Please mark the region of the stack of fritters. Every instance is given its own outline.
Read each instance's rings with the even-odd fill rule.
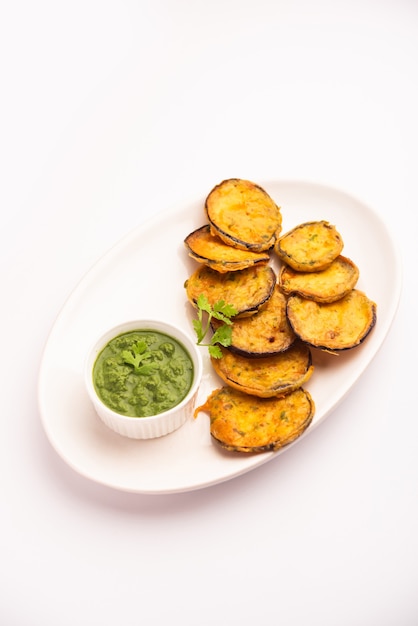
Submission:
[[[287,316],[293,330],[298,337],[311,346],[332,352],[350,349],[360,344],[367,336],[376,322],[376,304],[369,299],[365,293],[355,288],[359,277],[359,270],[353,261],[340,254],[343,248],[343,241],[336,228],[325,221],[302,223],[276,241],[275,250],[283,264],[279,273],[278,282],[281,291],[288,296],[287,307]]]
[[[234,307],[237,313],[233,319],[231,345],[221,348],[222,358],[211,357],[213,367],[225,386],[212,392],[204,404],[196,409],[196,415],[201,411],[209,412],[211,435],[220,445],[229,450],[244,452],[256,452],[279,449],[299,437],[311,423],[316,409],[311,396],[303,387],[313,374],[311,346],[334,352],[359,345],[375,323],[377,306],[355,287],[360,273],[354,263],[341,255],[343,241],[337,230],[326,221],[303,223],[281,237],[282,221],[281,210],[263,188],[249,181],[240,179],[228,179],[213,188],[204,203],[208,222],[187,236],[184,241],[188,254],[199,263],[199,267],[185,282],[187,298],[196,308],[199,295],[204,294],[212,306],[221,299]],[[278,276],[269,262],[273,253],[281,260],[281,269]],[[214,332],[222,322],[213,320],[212,327]]]

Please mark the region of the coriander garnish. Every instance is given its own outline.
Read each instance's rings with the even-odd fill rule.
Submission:
[[[237,310],[232,305],[226,304],[224,300],[219,300],[212,306],[205,295],[201,294],[197,300],[198,318],[193,320],[193,325],[197,338],[197,344],[208,346],[209,355],[215,358],[221,358],[222,354],[221,350],[217,344],[227,347],[231,345],[232,335],[232,321],[230,318],[237,314]],[[213,334],[209,343],[202,343],[209,329],[212,318],[224,322]],[[204,312],[207,316],[206,323],[203,322],[203,316]]]

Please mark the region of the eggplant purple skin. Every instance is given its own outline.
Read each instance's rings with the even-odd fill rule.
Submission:
[[[263,300],[256,305],[252,307],[239,312],[236,317],[238,318],[242,318],[256,313],[261,309],[264,304],[268,302],[269,298],[270,298],[271,292],[270,293],[270,294],[266,296]],[[197,301],[194,301],[196,308],[197,306]],[[275,283],[272,288],[273,290],[275,285]]]
[[[208,216],[208,220],[211,226],[215,231],[223,236],[228,239],[235,244],[240,246],[244,246],[249,251],[259,252],[260,248],[258,244],[250,244],[239,239],[226,232],[217,226],[211,221]],[[263,249],[263,251],[267,252],[272,251],[276,242],[276,237],[273,238],[271,245],[267,248]]]
[[[228,346],[228,350],[238,355],[250,358],[257,358],[272,357],[277,355],[283,352],[287,349],[291,347],[298,339],[296,335],[293,340],[285,349],[281,350],[262,352],[256,352],[250,351],[237,347],[232,344]],[[216,327],[212,322],[211,325],[211,330],[215,333]]]
[[[271,274],[272,279],[272,283],[271,287],[269,291],[263,300],[259,302],[254,306],[239,312],[236,316],[238,320],[238,318],[249,316],[255,313],[266,303],[267,303],[272,294],[277,282],[277,277],[272,267],[267,265]],[[193,304],[197,309],[197,300],[193,299]]]
[[[212,229],[238,246],[243,246],[250,251],[260,251],[260,244],[251,244],[235,237],[225,231],[216,224],[210,219],[209,213],[208,200],[212,193],[221,187],[225,183],[234,181],[238,182],[242,179],[236,178],[230,178],[222,181],[213,188],[205,199],[204,207],[207,218]],[[271,239],[271,245],[265,249],[263,246],[262,251],[266,252],[271,251],[274,247],[278,237],[274,234]],[[263,194],[268,195],[265,189],[264,189],[258,184],[251,182],[251,184]]]
[[[188,243],[188,239],[200,231],[202,231],[211,227],[207,224],[197,228],[193,231],[185,238],[183,242],[189,255],[196,260],[200,260],[206,263],[210,266],[212,262],[205,257],[197,253],[190,247]],[[253,265],[260,264],[265,264],[268,260],[267,256],[269,252],[269,250],[263,251],[266,255],[266,259],[260,259],[252,262]],[[248,247],[248,252],[256,252],[249,248]],[[222,262],[221,261],[217,261],[218,265]],[[271,250],[273,247],[273,245],[270,249]],[[233,239],[230,237],[231,241]]]
[[[248,448],[244,447],[237,447],[231,446],[222,442],[221,440],[217,438],[211,433],[211,437],[213,441],[225,451],[234,454],[241,455],[242,453],[249,454],[257,454],[265,452],[274,451],[277,444],[270,443],[265,445]],[[281,447],[284,447],[292,442],[290,441]]]
[[[307,361],[306,372],[311,368],[313,363],[312,354],[309,348],[308,360]],[[246,357],[253,358],[252,356],[247,353],[240,352],[232,350],[231,346],[227,346],[229,351],[238,353]],[[260,358],[264,357],[275,356],[277,355],[273,353],[274,354],[266,354],[260,355]],[[275,391],[280,391],[280,388],[274,388]],[[311,347],[305,342],[301,342],[304,343],[307,347]]]

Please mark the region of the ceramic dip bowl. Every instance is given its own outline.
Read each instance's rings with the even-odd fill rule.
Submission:
[[[196,398],[202,375],[202,359],[197,345],[185,332],[175,325],[155,320],[134,320],[117,325],[105,332],[94,344],[88,353],[85,365],[85,383],[88,395],[100,419],[111,429],[122,436],[139,439],[145,439],[161,437],[181,427],[188,418],[192,417]]]

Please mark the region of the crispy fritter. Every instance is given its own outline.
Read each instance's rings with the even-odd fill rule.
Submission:
[[[302,435],[312,421],[315,410],[314,402],[308,392],[300,388],[281,398],[258,398],[241,392],[229,387],[224,387],[213,391],[204,404],[195,410],[195,417],[201,411],[207,412],[210,417],[210,433],[214,440],[221,446],[230,451],[249,453],[256,453],[271,450],[276,451],[286,446]]]
[[[334,226],[325,220],[302,223],[280,237],[276,243],[274,248],[276,253],[282,261],[297,271],[311,272],[325,269],[341,253],[344,244],[341,236]]]
[[[295,334],[303,341],[312,346],[329,351],[337,351],[349,349],[358,346],[367,336],[375,325],[376,319],[376,304],[367,297],[365,293],[354,288],[344,298],[332,303],[319,303],[297,295],[290,296],[287,303],[287,315]]]
[[[276,285],[271,298],[267,301],[266,305],[253,316],[233,320],[230,350],[248,357],[262,357],[274,355],[288,349],[295,339],[295,335],[289,323],[286,313],[286,305],[287,299]],[[212,319],[212,327],[215,331],[222,322]]]
[[[229,245],[245,250],[264,251],[272,248],[281,230],[282,218],[280,209],[264,189],[250,181],[236,178],[232,178],[223,181],[212,189],[205,201],[205,209],[211,227],[211,231]]]
[[[339,255],[326,269],[314,272],[298,272],[287,265],[283,265],[279,273],[278,282],[282,291],[288,295],[295,293],[304,297],[320,302],[333,302],[340,299],[349,293],[356,286],[359,276],[359,269],[351,260],[341,255]]]
[[[282,396],[300,387],[309,380],[313,372],[312,358],[309,347],[301,342],[297,342],[285,351],[269,357],[249,358],[233,352],[226,348],[221,347],[222,357],[218,359],[211,357],[212,366],[217,374],[227,385],[251,395],[262,397]]]
[[[206,265],[219,272],[238,271],[257,264],[265,264],[269,262],[271,256],[266,252],[255,252],[251,250],[241,250],[225,243],[218,237],[211,233],[209,225],[204,225],[191,233],[185,238],[184,243],[188,252],[190,257],[197,261]]]
[[[206,266],[199,267],[189,278],[185,284],[187,296],[190,302],[196,307],[198,296],[204,293],[212,307],[218,300],[223,300],[238,311],[237,317],[252,315],[267,303],[273,292],[277,279],[275,272],[270,265],[258,265],[236,272],[220,273]]]

